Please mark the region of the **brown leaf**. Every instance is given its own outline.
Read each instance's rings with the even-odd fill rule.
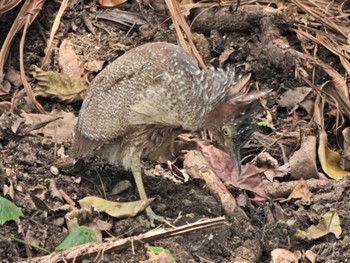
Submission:
[[[235,173],[235,171],[232,175],[231,173],[234,169],[232,161],[230,155],[212,145],[206,145],[202,143],[198,142],[197,142],[199,149],[203,155],[215,172],[218,177],[224,181],[237,181],[234,179],[238,176]]]
[[[294,188],[292,192],[288,197],[287,199],[281,201],[281,202],[285,202],[292,201],[296,203],[300,203],[303,205],[307,205],[311,204],[311,200],[312,194],[305,183],[305,182],[302,178],[297,185]]]
[[[85,87],[88,86],[87,75],[84,69],[84,63],[80,62],[78,57],[73,49],[72,45],[69,41],[65,39],[62,43],[59,49],[59,66],[62,74],[66,75],[71,78],[74,79],[78,82],[81,87]]]
[[[298,263],[300,258],[301,254],[299,251],[293,252],[290,251],[285,249],[275,248],[271,253],[272,263]]]
[[[77,117],[72,113],[66,112],[59,110],[54,110],[49,114],[35,114],[22,112],[22,116],[25,120],[25,124],[32,125],[36,123],[46,121],[57,117],[61,119],[52,122],[41,128],[30,132],[31,134],[39,136],[43,136],[48,139],[60,143],[64,142],[71,141],[72,133],[77,121]]]
[[[344,139],[343,144],[343,152],[341,158],[341,162],[340,164],[342,169],[346,170],[350,170],[350,127],[346,127],[342,132],[343,138]]]
[[[5,80],[6,78],[15,88],[19,88],[22,84],[21,75],[20,77],[20,72],[16,71],[15,69],[11,67],[7,72],[5,76]]]
[[[285,107],[289,109],[291,114],[291,112],[292,112],[299,107],[299,103],[301,103],[308,95],[312,90],[310,87],[298,87],[293,89],[289,89],[278,98],[276,102],[281,107]]]
[[[307,250],[303,255],[303,262],[308,263],[316,263],[316,254],[310,250]]]
[[[126,0],[99,0],[99,4],[102,6],[108,7],[112,7],[116,6],[121,5],[121,4],[126,2]]]
[[[240,176],[238,176],[234,168],[230,155],[223,151],[217,148],[212,145],[207,145],[197,142],[200,150],[218,177],[223,180],[223,181],[240,189],[244,189],[253,192],[256,200],[266,200],[267,198],[264,188],[262,177],[262,170],[251,164],[247,164],[242,167]]]
[[[290,165],[291,174],[293,179],[299,179],[301,178],[306,179],[315,178],[319,178],[316,163],[316,136],[304,136],[301,143],[300,149],[294,152],[289,161]]]
[[[98,60],[94,60],[92,61],[86,62],[84,65],[84,67],[87,71],[92,72],[97,72],[101,71],[105,62],[106,61]]]
[[[235,50],[231,47],[230,47],[226,49],[220,54],[219,59],[220,66],[221,66],[227,61],[230,56],[234,51]]]

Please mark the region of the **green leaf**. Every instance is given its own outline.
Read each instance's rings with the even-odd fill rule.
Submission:
[[[262,121],[261,121],[256,124],[259,126],[268,127],[269,125],[268,121],[266,120]]]
[[[57,250],[63,250],[65,249],[70,248],[83,244],[92,242],[96,242],[95,237],[96,237],[96,233],[91,229],[85,226],[81,226],[77,228],[66,237],[61,244],[60,244],[54,249]]]
[[[24,216],[22,212],[15,204],[8,200],[0,196],[0,225],[2,225],[8,221],[15,220],[17,220],[21,215],[22,217]]]
[[[172,263],[176,263],[175,259],[174,258],[169,250],[162,247],[150,246],[146,246],[147,251],[155,255],[163,254],[163,255],[167,256],[167,257],[170,261]]]

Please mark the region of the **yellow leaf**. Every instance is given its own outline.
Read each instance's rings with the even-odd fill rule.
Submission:
[[[326,132],[322,129],[321,131],[320,129],[319,140],[318,155],[322,168],[326,174],[330,177],[334,179],[341,179],[350,174],[350,172],[342,170],[339,165],[340,159],[340,155],[336,152],[328,148],[328,143],[327,136]]]
[[[116,218],[130,217],[135,216],[149,206],[155,198],[151,198],[146,200],[141,200],[130,202],[115,202],[107,200],[97,197],[93,196],[89,196],[82,199],[78,201],[82,208],[86,208],[91,206],[95,207],[98,211],[107,213],[109,215]]]
[[[303,231],[301,230],[297,230],[296,234],[293,236],[296,238],[314,240],[324,236],[329,233],[331,233],[335,234],[336,238],[339,238],[342,230],[341,229],[339,215],[335,212],[329,211],[331,212],[328,212],[323,216],[321,221],[316,225],[310,226],[307,230]]]

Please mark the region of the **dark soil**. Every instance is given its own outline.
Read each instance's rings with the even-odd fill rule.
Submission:
[[[299,206],[287,203],[280,204],[276,201],[256,202],[250,200],[245,192],[232,189],[233,196],[245,202],[240,202],[236,217],[228,219],[228,223],[219,227],[201,230],[171,238],[154,241],[150,245],[163,247],[169,250],[177,262],[271,262],[270,252],[276,248],[282,248],[292,251],[301,251],[312,250],[317,256],[317,262],[347,262],[350,257],[350,212],[349,187],[345,186],[341,189],[319,189],[312,193],[325,195],[308,206]],[[9,222],[0,227],[0,262],[14,262],[47,254],[9,238],[12,237],[33,242],[37,245],[51,251],[67,236],[67,229],[63,218],[68,211],[52,212],[49,208],[59,207],[67,202],[54,195],[53,185],[62,190],[75,202],[87,196],[93,195],[116,201],[138,200],[137,190],[131,174],[109,165],[94,157],[77,163],[75,167],[67,170],[62,169],[58,175],[51,173],[50,169],[60,157],[54,155],[54,144],[43,144],[42,138],[8,136],[0,141],[0,193],[13,192],[14,203],[21,208],[25,216],[17,222]],[[142,14],[151,24],[129,30],[121,27],[116,23],[95,19],[96,15],[107,11],[90,2],[83,7],[79,4],[65,12],[58,32],[55,38],[55,47],[59,46],[63,39],[69,39],[73,44],[74,49],[82,61],[105,60],[107,64],[131,48],[148,42],[163,41],[176,43],[176,36],[167,14],[142,5],[133,2],[124,4],[119,9]],[[170,174],[166,166],[145,163],[146,173],[143,178],[148,196],[157,198],[151,205],[156,213],[171,218],[176,218],[181,211],[182,217],[176,224],[178,226],[205,218],[212,218],[222,216],[224,211],[215,196],[211,196],[203,182],[191,179],[184,183],[163,177]],[[234,65],[248,63],[252,71],[252,82],[256,82],[260,87],[273,89],[269,103],[272,108],[276,96],[286,89],[290,89],[301,85],[294,77],[294,71],[267,65],[265,61],[254,60],[247,62],[248,52],[241,46],[254,37],[255,32],[237,33],[222,33],[214,30],[207,36],[200,36],[204,49],[202,54],[207,64],[210,60],[217,64],[219,55],[229,46],[235,49],[227,62]],[[53,1],[47,1],[36,22],[29,28],[25,49],[25,65],[27,70],[31,64],[39,64],[44,55],[44,51],[51,26],[59,6]],[[304,229],[319,222],[322,215],[330,210],[337,211],[341,219],[342,233],[339,240],[332,233],[314,241],[303,241],[292,239],[297,229]],[[121,238],[135,236],[150,230],[146,215],[142,213],[133,218],[115,219],[101,213],[98,217],[112,224],[111,230],[103,233],[103,238],[114,237]],[[106,253],[100,262],[139,262],[147,259],[145,246],[135,246],[112,253]],[[7,31],[19,9],[17,8],[0,17],[1,28],[0,35],[0,43],[2,44]],[[290,122],[284,120],[286,113],[282,108],[274,112],[277,125],[276,130],[295,129]],[[250,143],[249,149],[243,150],[243,156],[255,155],[264,149],[254,137]],[[18,54],[19,38],[15,39],[8,64],[18,69]],[[112,188],[122,180],[130,181],[132,186],[120,194],[116,195],[111,194]],[[287,157],[298,148],[298,141],[294,140],[283,146]],[[82,20],[83,13],[94,23],[95,35],[88,31]],[[266,150],[283,164],[281,148],[272,147]],[[51,70],[58,70],[57,61],[57,47],[52,55]],[[41,100],[47,110],[53,107],[53,101]],[[62,145],[68,155],[72,143],[68,142]],[[67,107],[71,111],[80,109],[79,103]],[[29,193],[33,194],[45,204],[31,200]],[[258,131],[268,136],[272,131],[266,128]],[[332,60],[337,60],[325,51],[325,56]],[[83,262],[94,262],[93,257]],[[327,77],[320,74],[319,81]]]

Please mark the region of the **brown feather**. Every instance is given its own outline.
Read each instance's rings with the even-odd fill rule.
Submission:
[[[102,146],[105,142],[101,140],[92,140],[81,134],[81,133],[76,126],[74,137],[73,144],[71,152],[71,156],[75,159],[83,158],[90,154],[95,150]]]

